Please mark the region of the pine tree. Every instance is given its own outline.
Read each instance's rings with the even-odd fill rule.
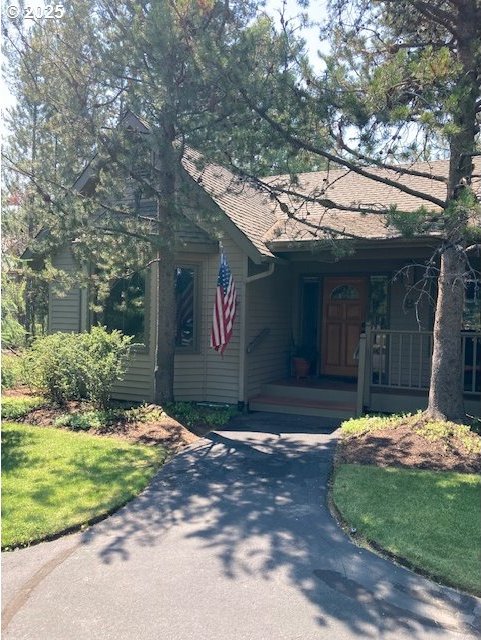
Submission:
[[[179,178],[185,143],[202,131],[207,138],[222,129],[226,115],[219,120],[212,107],[224,99],[223,90],[204,57],[220,48],[225,56],[255,15],[255,3],[241,1],[226,3],[214,0],[177,2],[161,1],[154,3],[129,0],[70,0],[61,19],[40,21],[26,31],[20,22],[4,25],[14,71],[18,78],[16,93],[21,110],[34,102],[41,116],[34,163],[25,162],[26,142],[20,142],[31,124],[12,118],[12,130],[16,143],[8,147],[3,155],[12,175],[29,187],[37,202],[40,226],[48,230],[36,247],[46,255],[68,240],[75,239],[75,251],[82,263],[94,263],[106,277],[153,264],[157,287],[155,379],[154,400],[160,403],[172,400],[175,327],[175,299],[174,276],[176,243],[175,226],[187,194]],[[95,177],[91,191],[80,195],[72,188],[73,178],[88,161]],[[128,109],[147,122],[146,131],[133,130],[118,124]],[[156,200],[156,215],[141,216],[134,202],[144,198]],[[133,202],[126,202],[126,184],[134,195]],[[99,271],[92,276],[98,281]]]

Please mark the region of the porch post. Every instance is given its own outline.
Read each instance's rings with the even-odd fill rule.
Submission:
[[[366,334],[362,333],[360,337],[359,348],[358,373],[356,407],[356,416],[358,417],[362,415],[364,403],[365,374],[366,364]]]
[[[372,351],[373,347],[372,332],[372,326],[370,322],[367,322],[365,329],[365,338],[366,342],[365,353],[365,367],[364,374],[363,397],[363,405],[368,409],[370,408],[371,400],[372,367]]]

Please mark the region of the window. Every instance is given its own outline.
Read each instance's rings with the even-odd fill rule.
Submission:
[[[474,281],[467,282],[465,296],[465,303],[463,317],[463,330],[476,331],[481,331],[481,282],[472,280]]]
[[[107,297],[103,303],[101,312],[96,314],[95,321],[111,330],[117,329],[133,337],[133,343],[147,345],[148,334],[146,306],[146,278],[144,272],[135,274],[131,277],[119,279],[113,284]],[[198,318],[197,306],[198,266],[178,266],[175,270],[176,315],[175,346],[177,350],[194,351],[197,346]]]
[[[318,327],[319,309],[320,287],[319,277],[315,276],[307,276],[302,278],[301,287],[301,344],[311,347],[313,351],[316,350],[318,342]]]
[[[370,280],[369,309],[368,319],[374,329],[386,329],[389,325],[388,306],[389,278],[385,275],[371,275]]]
[[[337,287],[332,291],[331,296],[331,300],[354,300],[360,298],[359,292],[354,286],[345,284]]]
[[[145,299],[146,279],[144,273],[136,273],[132,277],[118,279],[113,285],[103,305],[103,311],[97,318],[98,322],[106,326],[110,330],[118,329],[125,334],[133,337],[133,343],[139,343],[146,344],[146,326]]]
[[[197,341],[196,339],[197,331],[197,295],[198,269],[193,266],[178,266],[176,270],[176,329],[175,344],[177,349],[182,350],[195,350]]]

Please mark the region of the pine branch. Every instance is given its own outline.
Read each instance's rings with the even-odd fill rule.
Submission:
[[[342,157],[329,152],[295,136],[268,114],[266,109],[262,109],[252,102],[244,89],[240,86],[239,90],[243,98],[250,107],[287,141],[295,147],[308,151],[324,158],[334,163],[345,167],[362,176],[372,180],[395,188],[405,193],[420,199],[430,202],[443,210],[446,205],[445,201],[439,199],[424,192],[413,189],[394,180],[374,174]]]

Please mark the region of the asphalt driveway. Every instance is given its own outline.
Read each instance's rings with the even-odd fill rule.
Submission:
[[[315,418],[256,414],[236,420],[228,430],[216,432],[166,465],[143,494],[113,516],[84,532],[15,552],[3,554],[2,602],[3,610],[3,638],[19,640],[299,640],[379,638],[385,640],[474,638],[479,636],[481,601],[439,586],[351,544],[326,510],[327,482],[335,439],[334,422]]]

